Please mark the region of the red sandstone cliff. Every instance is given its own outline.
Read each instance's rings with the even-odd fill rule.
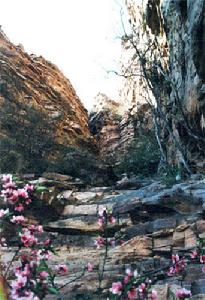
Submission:
[[[29,55],[23,50],[21,46],[17,46],[13,45],[1,30],[0,33],[0,102],[21,103],[25,105],[33,106],[48,115],[52,123],[55,123],[55,133],[54,135],[57,142],[64,145],[73,145],[88,148],[94,144],[88,126],[88,117],[86,109],[84,108],[71,83],[55,65],[49,62],[42,57],[38,57],[33,54]]]

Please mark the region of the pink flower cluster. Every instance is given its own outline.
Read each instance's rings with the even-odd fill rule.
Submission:
[[[12,281],[11,286],[12,287],[11,294],[12,299],[22,299],[39,300],[39,297],[34,295],[36,294],[31,290],[34,289],[36,284],[35,280],[31,279],[32,277],[32,269],[31,264],[27,263],[24,266],[16,268],[15,271],[15,273],[16,279]]]
[[[98,224],[103,232],[109,224],[115,224],[116,220],[112,214],[112,212],[107,210],[107,208],[105,207],[101,207],[98,213],[99,217],[98,220]],[[103,247],[107,242],[109,246],[115,246],[116,242],[117,241],[113,238],[107,238],[107,239],[101,236],[100,236],[95,239],[95,244],[97,247],[97,249],[99,249]]]
[[[173,275],[181,272],[186,266],[186,262],[184,258],[182,258],[180,259],[178,254],[174,255],[172,255],[172,265],[169,269],[167,273],[168,276],[172,276]]]
[[[192,255],[190,255],[192,259],[199,259],[199,261],[202,265],[203,264],[205,263],[205,255],[201,253],[201,255],[199,251],[194,250],[191,254]]]
[[[68,272],[68,268],[65,264],[61,264],[57,266],[56,265],[56,270],[58,274],[63,275],[67,273]]]
[[[0,218],[2,218],[8,214],[9,213],[9,209],[5,209],[4,211],[4,209],[0,209]]]
[[[5,199],[3,200],[9,204],[15,205],[14,206],[14,210],[19,212],[24,211],[24,205],[29,205],[31,202],[31,200],[28,193],[34,191],[34,186],[32,185],[27,184],[23,187],[25,188],[18,188],[15,182],[13,182],[12,175],[3,175],[2,181],[3,183],[3,189],[1,192],[1,196]]]
[[[192,296],[191,291],[188,290],[184,288],[181,289],[176,292],[176,296],[180,299],[184,299],[189,298]]]
[[[191,258],[192,259],[197,261],[202,264],[205,264],[205,255],[202,253],[204,253],[203,250],[201,252],[199,247],[198,251],[196,250],[193,251],[190,256]],[[202,267],[202,272],[205,273],[205,267]]]
[[[137,299],[144,299],[148,297],[151,300],[156,300],[157,298],[157,291],[153,289],[151,289],[151,280],[146,280],[146,282],[138,283],[137,279],[135,278],[139,276],[137,271],[132,272],[130,268],[126,269],[126,274],[123,280],[124,281],[120,281],[112,283],[112,287],[110,288],[110,292],[114,295],[119,296],[124,295],[126,300]]]
[[[102,207],[102,209],[101,207],[98,213],[99,215],[98,223],[100,227],[106,226],[106,224],[115,224],[116,220],[116,219],[113,217],[112,212],[108,211],[106,207]]]
[[[106,239],[100,236],[96,238],[95,243],[95,244],[97,248],[98,249],[102,248],[105,244]]]
[[[39,241],[38,236],[43,233],[43,229],[41,225],[32,225],[25,227],[22,226],[21,218],[23,220],[22,216],[13,216],[12,219],[17,220],[16,222],[21,228],[19,235],[20,240],[22,244],[21,249],[18,255],[21,265],[17,268],[14,271],[16,278],[12,282],[12,292],[11,290],[12,299],[31,299],[36,300],[41,299],[37,295],[45,296],[47,292],[49,285],[50,272],[46,262],[50,257],[50,252],[49,250],[50,242],[47,238],[45,241]],[[43,271],[41,270],[43,267]]]
[[[26,225],[26,218],[22,215],[17,214],[24,211],[25,207],[31,203],[31,194],[34,190],[34,186],[27,184],[20,188],[17,185],[13,180],[11,175],[4,175],[2,180],[3,182],[3,190],[0,192],[6,204],[10,209],[0,210],[0,219],[9,216],[9,221],[17,226],[17,233],[19,249],[16,258],[19,263],[19,267],[14,269],[15,278],[11,283],[11,299],[30,300],[36,300],[43,299],[49,291],[49,288],[54,288],[53,281],[57,274],[63,274],[68,271],[67,266],[63,265],[58,266],[55,271],[49,269],[47,261],[51,256],[52,247],[50,239],[42,239],[43,227],[40,225]],[[5,245],[7,241],[3,238],[1,238],[1,245]]]

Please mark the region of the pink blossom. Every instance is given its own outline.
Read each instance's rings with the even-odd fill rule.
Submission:
[[[27,277],[25,276],[23,276],[17,273],[16,276],[17,274],[17,279],[13,281],[12,281],[11,285],[14,290],[16,290],[20,289],[25,286],[27,281]]]
[[[105,214],[107,214],[107,208],[106,207],[102,207],[100,208],[98,213],[100,217],[104,217]]]
[[[27,277],[30,275],[30,268],[29,264],[27,264],[25,265],[23,270],[19,267],[18,266],[15,270],[15,276],[18,277],[20,276]]]
[[[42,271],[42,273],[41,271],[39,275],[41,280],[43,280],[47,278],[48,276],[49,278],[49,273],[45,271]]]
[[[153,289],[152,291],[151,289],[151,294],[149,295],[151,300],[156,300],[157,298],[157,291]]]
[[[20,215],[21,216],[13,216],[11,220],[10,220],[12,223],[21,224],[25,222],[25,220],[24,216]]]
[[[200,255],[200,263],[203,263],[201,264],[205,263],[205,255]]]
[[[98,224],[101,228],[102,227],[104,223],[104,220],[101,216],[98,220]]]
[[[47,238],[44,242],[44,246],[46,247],[50,245],[51,244],[51,240]]]
[[[68,272],[68,268],[65,264],[61,264],[57,266],[56,265],[56,269],[59,274],[64,274]]]
[[[179,260],[179,256],[177,253],[176,255],[172,255],[172,261],[174,265],[176,263],[179,262],[180,258]]]
[[[123,282],[124,280],[124,284],[128,284],[129,280],[130,282],[130,277],[129,276],[125,276]]]
[[[138,295],[137,296],[137,292],[136,288],[132,287],[128,292],[127,295],[129,300],[130,299],[136,299]]]
[[[17,192],[18,192],[18,196],[24,198],[24,199],[28,198],[28,194],[26,190],[24,189],[18,189]]]
[[[105,239],[104,238],[99,236],[100,237],[97,237],[95,241],[95,245],[97,246],[97,249],[99,249],[104,246],[105,242]]]
[[[33,234],[36,230],[36,226],[32,224],[32,225],[29,226],[28,229],[30,232],[31,233]]]
[[[18,294],[16,295],[12,293],[12,299],[15,300],[40,300],[40,299],[37,295],[36,297],[32,291],[25,291],[24,294],[24,296],[19,296]]]
[[[203,267],[202,270],[203,273],[205,273],[205,267]]]
[[[173,266],[170,267],[167,273],[168,276],[172,276],[174,274],[178,273],[184,269],[186,265],[186,262],[183,257],[181,260],[178,255],[172,255],[172,258]]]
[[[115,239],[109,239],[109,245],[113,247],[114,247],[116,242],[115,243]]]
[[[191,296],[191,291],[188,290],[184,288],[181,289],[176,292],[176,296],[180,299],[190,298]]]
[[[198,252],[196,250],[192,252],[190,256],[191,256],[192,259],[196,258],[198,256]]]
[[[129,277],[133,276],[133,273],[130,268],[127,268],[125,271],[125,272]]]
[[[43,233],[43,226],[41,225],[30,225],[28,228],[28,229],[32,234],[36,232],[37,233]]]
[[[26,199],[25,204],[28,205],[33,201],[30,199]]]
[[[88,272],[92,272],[93,270],[93,266],[90,262],[87,264],[87,268]]]
[[[10,174],[4,174],[2,178],[3,183],[6,183],[12,181],[12,175]]]
[[[13,204],[17,202],[19,194],[18,194],[17,190],[13,190],[10,194],[9,196],[8,194],[8,199],[12,204],[13,202]]]
[[[19,299],[22,300],[40,300],[40,298],[34,295],[35,294],[31,291],[25,291],[25,297]]]
[[[31,233],[29,229],[25,228],[23,230],[24,233],[20,234],[21,238],[21,242],[23,243],[25,247],[27,247],[37,244],[38,241],[36,237],[35,239],[35,236]]]
[[[122,287],[123,287],[121,282],[119,281],[120,282],[116,282],[112,283],[112,288],[110,290],[113,294],[117,295],[121,295],[122,291]]]
[[[109,223],[111,224],[115,224],[116,222],[116,220],[111,214],[108,218]]]
[[[3,237],[0,239],[0,246],[5,247],[7,247],[6,239]]]
[[[16,187],[16,184],[14,182],[10,181],[4,184],[3,185],[4,189],[12,189]]]
[[[24,210],[24,208],[22,204],[21,203],[16,206],[15,207],[15,211],[16,211],[20,212]]]
[[[145,283],[141,283],[139,287],[139,291],[140,293],[144,293],[144,292],[146,288],[146,287]]]
[[[9,213],[9,209],[3,210],[5,209],[0,209],[0,218],[5,216],[5,215]]]
[[[26,191],[34,191],[35,187],[34,189],[34,185],[26,184],[24,188]]]
[[[36,227],[36,231],[39,233],[43,233],[43,226],[41,225],[37,225]]]

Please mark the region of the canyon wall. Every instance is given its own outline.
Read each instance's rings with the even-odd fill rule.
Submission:
[[[89,125],[90,123],[90,129],[95,138],[97,142],[100,157],[102,158],[111,164],[116,164],[119,160],[120,156],[124,154],[127,148],[132,141],[141,134],[145,134],[145,133],[152,129],[152,121],[150,109],[148,104],[144,102],[140,103],[135,103],[135,105],[129,109],[125,105],[129,103],[122,103],[120,97],[118,101],[114,101],[107,96],[103,94],[99,94],[96,98],[96,105],[94,105],[90,118]]]
[[[13,45],[1,30],[0,35],[0,100],[1,104],[22,104],[28,107],[32,107],[47,115],[51,123],[55,125],[55,131],[54,138],[56,142],[65,146],[72,145],[89,149],[93,149],[95,144],[88,127],[88,115],[86,110],[83,106],[71,83],[55,65],[49,62],[42,57],[38,57],[32,54],[28,55],[24,50],[22,46],[17,46]]]
[[[149,0],[145,1],[125,0],[126,5],[129,17],[129,21],[132,29],[130,34],[125,35],[124,40],[126,41],[128,57],[131,52],[130,61],[130,67],[126,69],[125,88],[124,90],[128,89],[133,102],[150,102],[153,106],[157,117],[163,121],[163,125],[159,124],[161,131],[160,139],[164,141],[164,150],[170,163],[181,165],[186,160],[194,169],[199,168],[203,168],[204,150],[204,101],[205,97],[204,78],[204,39],[205,21],[204,9],[205,3],[203,0],[191,1],[178,0],[169,1],[163,0],[151,1]]]

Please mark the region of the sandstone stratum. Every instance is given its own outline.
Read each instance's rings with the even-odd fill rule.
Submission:
[[[71,83],[56,66],[42,57],[38,57],[34,54],[28,55],[21,46],[17,46],[13,45],[1,30],[0,35],[0,102],[6,101],[8,103],[21,103],[27,106],[32,106],[36,109],[48,115],[51,123],[55,124],[55,141],[64,145],[74,145],[80,147],[94,148],[94,141],[88,126],[88,114],[86,110],[83,106]]]

